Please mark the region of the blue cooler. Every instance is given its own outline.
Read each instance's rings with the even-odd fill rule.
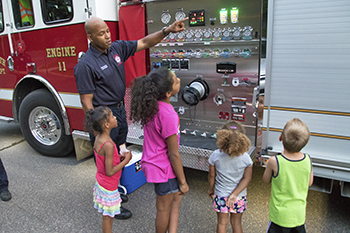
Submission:
[[[144,174],[141,168],[142,146],[132,145],[127,148],[127,149],[131,150],[133,155],[132,158],[128,164],[124,167],[120,180],[119,188],[118,188],[121,193],[127,194],[131,193],[141,186],[147,182]]]

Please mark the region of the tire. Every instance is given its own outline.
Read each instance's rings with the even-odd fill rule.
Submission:
[[[53,157],[62,157],[67,155],[73,151],[73,141],[71,135],[65,135],[64,126],[61,114],[54,98],[49,92],[43,89],[38,89],[28,94],[21,103],[19,110],[19,120],[22,133],[24,137],[31,147],[41,154]]]

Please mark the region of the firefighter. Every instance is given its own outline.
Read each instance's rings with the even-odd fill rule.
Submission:
[[[31,1],[29,0],[19,0],[20,12],[21,16],[22,26],[30,26],[34,25],[33,11],[32,8]]]
[[[85,23],[85,30],[90,43],[89,49],[75,67],[74,71],[77,87],[84,113],[91,109],[104,105],[109,107],[117,118],[118,126],[111,131],[111,137],[119,149],[120,145],[125,144],[128,131],[127,119],[124,104],[124,99],[126,87],[125,82],[125,75],[124,64],[126,60],[136,52],[152,47],[158,43],[171,32],[175,33],[186,30],[183,22],[189,18],[178,21],[175,21],[173,24],[147,36],[139,40],[131,41],[116,40],[112,43],[110,31],[106,23],[102,19],[95,17],[91,17]],[[121,207],[121,214],[114,217],[118,219],[126,219],[131,217],[131,212]],[[94,135],[90,132],[90,139],[93,146],[94,141]]]

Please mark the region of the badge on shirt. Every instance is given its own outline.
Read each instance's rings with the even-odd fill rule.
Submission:
[[[108,68],[108,67],[109,66],[105,65],[99,68],[102,70],[102,71]]]
[[[115,56],[114,54],[114,58],[118,65],[120,65],[122,63],[121,59],[117,53]]]

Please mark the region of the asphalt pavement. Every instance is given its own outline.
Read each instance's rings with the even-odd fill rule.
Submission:
[[[12,200],[8,202],[0,202],[0,233],[12,233],[31,232],[35,233],[58,232],[68,233],[79,232],[87,233],[92,232],[101,232],[101,226],[102,216],[93,208],[92,197],[92,191],[95,181],[96,168],[92,157],[77,162],[73,154],[63,158],[53,158],[40,155],[29,146],[21,134],[19,124],[0,122],[0,155],[8,174],[10,184],[9,189],[12,194]],[[207,195],[207,172],[186,168],[185,173],[190,189],[189,193],[183,197],[180,213],[178,233],[214,233],[216,228],[216,214],[212,208],[210,199]],[[332,194],[328,194],[314,191],[309,191],[307,208],[306,227],[308,233],[345,233],[350,232],[350,198],[342,197],[340,193],[339,183],[335,182]],[[128,233],[148,233],[155,232],[154,221],[156,212],[155,205],[155,196],[152,184],[146,184],[129,195],[129,202],[122,205],[132,211],[133,217],[128,220],[114,220],[113,232]],[[254,167],[252,180],[248,187],[248,207],[243,216],[242,224],[244,232],[265,232],[268,224],[268,205],[270,193],[270,187],[262,182],[262,176],[264,169],[260,167]],[[226,232],[232,232],[230,225]]]

